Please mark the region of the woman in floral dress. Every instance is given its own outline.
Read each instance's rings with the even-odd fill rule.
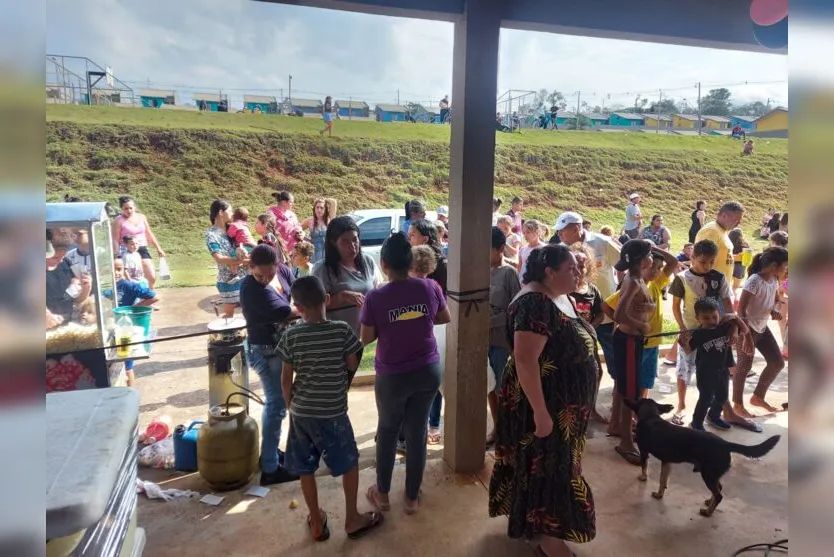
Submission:
[[[508,308],[508,332],[513,354],[507,364],[498,397],[498,417],[495,462],[490,484],[489,516],[508,516],[508,537],[529,539],[541,535],[537,555],[549,557],[571,557],[571,552],[565,542],[586,543],[595,537],[595,513],[592,493],[582,474],[581,462],[588,422],[593,409],[597,380],[597,364],[595,358],[595,336],[592,328],[578,315],[568,295],[576,286],[579,272],[574,257],[564,245],[549,245],[532,251],[528,259],[524,281],[526,285]]]
[[[218,272],[216,286],[218,290],[222,304],[224,317],[229,318],[233,317],[235,308],[239,303],[240,280],[247,275],[246,267],[248,260],[245,250],[236,251],[226,232],[228,225],[232,219],[232,207],[227,201],[218,199],[213,201],[210,207],[210,220],[213,226],[205,232],[206,246],[217,266]]]

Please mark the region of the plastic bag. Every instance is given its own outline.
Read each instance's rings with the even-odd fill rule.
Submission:
[[[158,278],[161,280],[171,280],[171,274],[169,266],[165,257],[159,258],[158,273]]]
[[[167,438],[150,445],[149,445],[140,450],[138,457],[138,462],[140,466],[160,469],[174,469],[174,447],[172,438]]]

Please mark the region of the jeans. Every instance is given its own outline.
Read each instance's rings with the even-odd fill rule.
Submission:
[[[259,375],[264,394],[265,402],[263,409],[262,420],[261,467],[264,472],[270,473],[275,471],[279,466],[279,445],[283,421],[287,414],[281,386],[282,361],[274,352],[274,345],[248,345],[247,354],[249,366]]]
[[[510,350],[507,348],[491,345],[488,347],[488,360],[495,378],[495,384],[494,392],[497,394],[500,389],[503,376],[503,372],[510,355]]]
[[[375,381],[375,395],[378,414],[377,443],[376,447],[377,485],[379,492],[385,494],[389,493],[396,454],[398,434],[402,425],[407,446],[406,459],[406,496],[413,501],[418,498],[426,461],[426,448],[427,422],[432,405],[441,383],[442,372],[440,362],[408,372],[390,375],[377,375]]]
[[[441,424],[442,406],[443,398],[440,392],[438,391],[433,400],[430,410],[428,422],[430,428],[439,429]]]

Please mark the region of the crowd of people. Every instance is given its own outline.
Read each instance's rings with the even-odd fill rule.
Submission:
[[[622,401],[647,397],[657,378],[664,337],[674,341],[663,362],[676,368],[678,405],[672,421],[696,429],[762,431],[751,410],[779,411],[765,399],[787,356],[787,216],[770,211],[761,225],[772,245],[754,256],[739,227],[745,210],[739,202],[724,203],[709,223],[705,201],[695,202],[687,244],[677,256],[670,252],[672,237],[661,213],[644,220],[639,193],[630,196],[619,236],[608,225],[593,233],[593,224],[574,211],[562,212],[552,228],[536,220],[524,218],[524,199],[514,197],[505,215],[501,198],[493,198],[488,365],[496,380],[487,400],[493,424],[484,447],[494,447],[496,462],[490,485],[489,514],[508,516],[508,534],[516,539],[541,535],[540,555],[570,555],[565,542],[585,543],[596,535],[593,496],[579,465],[590,420],[607,424],[607,434],[618,441],[613,449],[629,464],[638,466],[640,457],[633,442],[634,414]],[[313,539],[328,538],[327,514],[319,508],[313,475],[322,457],[333,475],[343,475],[346,503],[345,530],[353,539],[379,526],[390,507],[391,479],[396,452],[405,452],[406,472],[403,506],[409,515],[418,512],[427,444],[440,442],[442,364],[434,327],[452,319],[446,304],[448,207],[437,208],[442,221],[427,221],[425,201],[415,199],[406,203],[403,227],[383,242],[380,265],[362,251],[357,224],[348,216],[336,216],[334,200],[316,199],[309,220],[298,221],[290,192],[277,192],[274,204],[256,219],[257,242],[245,233],[247,214],[218,199],[211,205],[207,246],[218,266],[218,289],[228,315],[239,302],[248,324],[250,365],[261,378],[265,395],[261,483],[267,485],[301,479]],[[367,345],[377,342],[374,364],[378,422],[376,436],[377,479],[364,493],[374,511],[358,512],[357,450],[347,410],[346,394]],[[609,418],[597,408],[603,358],[615,385]],[[756,349],[767,361],[751,397],[745,402],[744,389]],[[679,330],[671,335],[663,330],[666,292],[672,295],[672,313]],[[691,417],[686,418],[685,394],[695,375],[699,397]],[[286,456],[277,448],[283,422],[289,409],[290,427]],[[772,318],[784,325],[782,348],[767,324]]]
[[[766,394],[787,359],[787,214],[770,211],[762,217],[760,235],[770,240],[770,247],[754,255],[740,227],[745,211],[739,202],[724,203],[708,223],[706,202],[695,202],[688,241],[677,256],[670,252],[672,237],[660,213],[644,221],[640,194],[630,194],[619,236],[609,225],[594,233],[592,222],[572,210],[560,214],[552,228],[525,215],[524,199],[514,196],[506,213],[501,212],[502,200],[494,197],[490,257],[490,326],[487,361],[496,383],[487,398],[492,423],[484,448],[494,447],[496,461],[490,484],[489,515],[508,517],[508,536],[515,538],[541,537],[538,553],[549,556],[571,555],[565,542],[582,543],[593,539],[596,527],[593,495],[580,466],[589,422],[605,423],[616,452],[630,465],[640,465],[633,438],[634,414],[624,402],[647,397],[657,378],[664,337],[673,341],[662,362],[676,369],[678,405],[672,421],[698,430],[761,429],[752,410],[776,413]],[[418,513],[428,444],[441,442],[443,364],[434,328],[452,320],[447,304],[448,207],[438,207],[438,221],[426,221],[426,202],[415,198],[406,204],[403,227],[384,242],[379,263],[362,251],[359,228],[350,216],[338,216],[335,199],[316,198],[305,221],[297,217],[292,193],[282,190],[251,225],[249,211],[219,198],[210,205],[205,244],[217,267],[216,285],[225,316],[240,307],[248,325],[248,363],[260,378],[264,394],[260,467],[262,486],[299,480],[309,511],[308,524],[313,540],[329,539],[327,514],[319,505],[314,475],[322,458],[332,474],[343,478],[346,507],[343,528],[355,540],[380,526],[391,507],[392,475],[397,452],[404,452],[406,467],[403,506],[407,514]],[[157,303],[149,246],[166,255],[132,198],[123,197],[113,225],[118,305]],[[376,435],[376,482],[364,490],[371,512],[359,512],[358,450],[347,410],[347,393],[367,345],[375,342],[375,391],[378,416]],[[89,277],[82,272],[89,240],[54,229],[48,237],[54,252],[47,260],[48,278],[63,276],[79,290],[75,300],[89,297]],[[90,319],[87,311],[58,299],[47,301],[47,328],[65,319]],[[600,412],[598,396],[604,366],[614,381],[610,417]],[[745,386],[757,349],[766,362],[751,396],[745,401]],[[699,397],[691,416],[686,416],[686,391],[695,375]],[[678,330],[671,335],[663,328],[667,291]],[[290,414],[286,453],[279,448],[284,419]],[[772,318],[781,324],[782,347],[768,325]]]

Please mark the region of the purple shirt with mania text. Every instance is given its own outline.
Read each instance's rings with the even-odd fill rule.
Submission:
[[[389,375],[410,371],[439,362],[440,356],[433,330],[436,315],[446,307],[445,298],[440,287],[434,280],[410,278],[408,280],[392,282],[367,294],[362,308],[360,321],[362,325],[375,327],[378,337],[375,360],[375,369],[378,374]]]

